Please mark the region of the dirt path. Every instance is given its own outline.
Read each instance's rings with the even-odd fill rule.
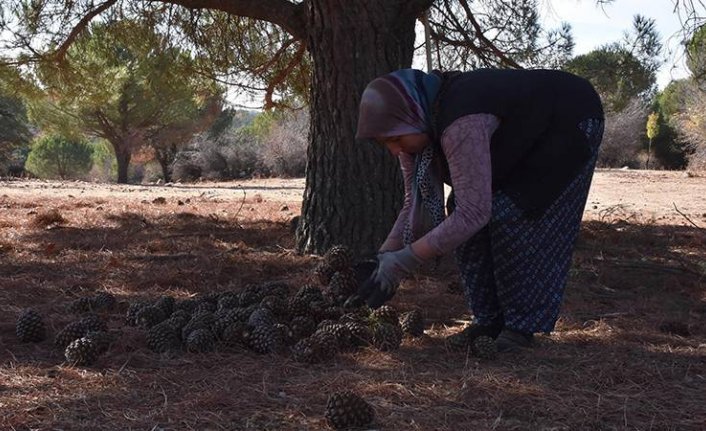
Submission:
[[[706,228],[706,176],[692,177],[683,172],[650,171],[599,170],[595,174],[585,213],[586,220],[606,220],[623,219],[628,221],[673,224],[689,224],[689,220]],[[252,180],[211,183],[152,185],[118,185],[78,182],[40,181],[0,181],[0,196],[31,198],[39,194],[48,197],[104,198],[110,195],[111,199],[142,200],[152,201],[158,197],[182,200],[198,198],[232,200],[252,199],[295,204],[300,203],[304,187],[304,179],[257,179]]]
[[[146,184],[126,185],[95,183],[76,181],[64,181],[20,180],[0,181],[0,194],[10,197],[28,197],[39,194],[49,197],[65,197],[104,198],[109,196],[113,199],[140,199],[151,200],[159,197],[179,199],[206,198],[232,199],[236,200],[261,198],[265,200],[287,202],[297,202],[301,200],[304,187],[304,179],[283,179],[275,178],[238,181],[218,182],[203,182],[191,184]]]
[[[662,171],[641,171],[601,170],[596,172],[584,215],[584,219],[621,218],[633,221],[672,224],[689,224],[687,217],[700,226],[706,227],[706,176],[690,177],[684,172]]]

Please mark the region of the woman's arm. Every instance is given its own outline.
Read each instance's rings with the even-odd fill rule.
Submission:
[[[403,176],[405,192],[404,204],[387,238],[381,246],[378,252],[395,251],[404,247],[403,240],[404,229],[407,222],[411,206],[411,183],[414,170],[414,157],[405,153],[401,153],[398,158],[400,162],[400,166]]]
[[[458,119],[445,129],[442,136],[441,145],[448,162],[451,180],[454,192],[455,208],[450,216],[424,236],[412,244],[412,249],[417,256],[423,260],[449,253],[471,237],[486,225],[490,219],[492,203],[492,178],[490,152],[490,139],[499,124],[498,118],[490,114],[472,114]]]

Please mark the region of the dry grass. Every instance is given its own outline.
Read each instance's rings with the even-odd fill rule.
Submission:
[[[60,225],[67,222],[56,208],[51,208],[49,209],[44,209],[39,212],[35,212],[31,211],[30,213],[33,217],[30,222],[31,226],[38,228],[47,228],[47,227]]]
[[[188,203],[126,197],[116,198],[38,197],[34,199],[0,197],[0,408],[0,429],[79,430],[324,430],[323,412],[328,392],[349,387],[364,396],[376,409],[379,430],[613,430],[700,430],[706,423],[706,234],[690,226],[632,224],[594,221],[584,224],[562,315],[555,334],[540,337],[537,346],[529,352],[504,356],[495,361],[483,361],[446,350],[442,337],[458,330],[469,318],[462,296],[447,288],[457,278],[449,261],[405,284],[393,303],[401,309],[423,306],[429,329],[421,340],[406,340],[398,352],[385,353],[369,350],[341,355],[332,363],[306,367],[283,356],[260,356],[245,350],[164,358],[148,351],[142,332],[122,325],[122,314],[107,315],[112,329],[121,332],[120,342],[92,368],[68,367],[48,340],[38,344],[19,344],[14,335],[14,321],[22,308],[32,306],[44,315],[53,334],[72,318],[63,309],[74,298],[105,289],[125,301],[152,299],[166,293],[179,297],[272,279],[288,280],[295,287],[306,281],[316,259],[295,254],[282,204],[255,197],[236,202],[192,197]],[[684,338],[664,331],[664,322],[687,325],[692,335]],[[31,224],[33,217],[51,209],[56,212],[50,223]],[[287,204],[294,213],[299,203]]]

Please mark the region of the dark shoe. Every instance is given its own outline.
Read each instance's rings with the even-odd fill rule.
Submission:
[[[475,339],[481,336],[487,336],[493,338],[497,337],[502,328],[501,325],[484,325],[472,324],[459,332],[451,335],[446,338],[446,342],[452,350],[464,350],[470,347]]]
[[[496,343],[498,352],[515,352],[525,348],[531,347],[533,339],[533,334],[524,333],[506,328],[501,331],[496,340]]]

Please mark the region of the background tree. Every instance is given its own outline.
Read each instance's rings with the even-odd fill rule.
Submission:
[[[677,115],[682,109],[684,102],[682,94],[687,80],[678,80],[671,82],[663,89],[655,94],[650,107],[650,111],[658,113],[657,121],[659,129],[659,133],[652,141],[652,147],[655,158],[659,161],[660,165],[668,169],[683,169],[687,164],[684,141],[679,137],[677,130]]]
[[[687,163],[686,155],[688,144],[678,135],[678,114],[683,110],[685,103],[685,93],[688,88],[688,80],[684,79],[670,82],[661,92],[657,93],[652,103],[651,110],[659,113],[658,122],[660,133],[653,139],[652,144],[655,156],[665,168],[674,169],[682,169],[686,167]]]
[[[606,124],[603,142],[598,157],[598,165],[604,167],[643,167],[639,160],[645,140],[645,123],[648,110],[647,106],[656,88],[656,72],[660,65],[659,56],[661,49],[660,39],[655,27],[654,20],[635,15],[631,30],[624,33],[623,39],[576,57],[565,64],[564,69],[590,80],[601,97],[605,108]]]
[[[41,62],[35,70],[39,86],[46,89],[48,97],[38,100],[32,107],[32,117],[46,128],[65,134],[86,134],[107,140],[113,147],[117,163],[117,181],[124,184],[128,179],[128,169],[133,152],[144,145],[153,145],[157,151],[168,151],[169,145],[178,143],[166,140],[182,139],[185,132],[196,130],[202,119],[196,115],[205,103],[219,93],[217,88],[198,75],[192,76],[185,72],[194,60],[184,51],[167,45],[165,37],[154,32],[152,28],[131,19],[110,23],[93,25],[83,33],[67,51],[62,63]]]
[[[649,141],[648,144],[648,148],[646,164],[645,168],[649,169],[650,156],[652,151],[652,143],[653,139],[659,135],[659,114],[655,112],[651,112],[648,116],[646,127],[646,135]]]
[[[307,132],[309,125],[308,113],[304,111],[286,111],[276,119],[266,133],[260,138],[261,154],[263,164],[271,175],[282,177],[299,177],[305,175],[306,161]]]
[[[701,84],[706,84],[706,25],[702,25],[694,31],[694,33],[686,44],[686,63],[691,73],[691,78],[695,81]]]
[[[17,155],[22,146],[27,143],[29,136],[28,122],[25,107],[23,103],[20,99],[10,96],[0,95],[0,172],[17,170],[18,167],[13,167],[17,162]]]
[[[196,134],[210,128],[221,112],[223,102],[220,96],[213,96],[200,107],[195,103],[190,103],[183,107],[180,113],[180,119],[172,118],[165,122],[152,126],[145,136],[145,143],[154,151],[154,156],[161,168],[164,181],[168,182],[172,181],[172,166],[176,159],[178,151],[184,147],[192,138]]]
[[[687,150],[688,168],[696,170],[702,170],[706,169],[706,96],[701,89],[696,81],[690,81],[683,95],[684,99],[684,104],[680,112],[677,113],[675,117],[677,131]]]
[[[696,28],[690,39],[686,44],[687,50],[687,65],[691,73],[690,77],[678,87],[678,92],[673,90],[672,103],[679,108],[672,117],[675,121],[675,127],[681,140],[687,151],[688,167],[692,169],[706,169],[706,101],[706,37],[706,25]]]
[[[211,125],[208,131],[208,137],[211,139],[216,139],[229,129],[238,129],[251,123],[253,119],[258,113],[255,111],[230,108],[223,108],[218,116]]]
[[[44,178],[58,178],[62,179],[77,178],[91,170],[93,148],[87,141],[71,139],[56,135],[42,137],[33,142],[26,163],[26,169],[36,176]]]
[[[214,179],[248,178],[258,176],[298,177],[305,176],[307,139],[309,124],[307,111],[283,109],[279,108],[245,116],[234,117],[229,126],[223,126],[227,119],[221,118],[208,133],[203,133],[179,154],[178,161],[175,165],[177,177],[183,180],[204,177]]]
[[[565,70],[586,78],[590,80],[603,100],[606,109],[617,112],[625,108],[632,99],[645,93],[655,83],[655,76],[646,68],[628,51],[615,43],[576,57],[565,65]]]
[[[653,20],[636,15],[634,19],[632,32],[626,32],[624,40],[607,45],[583,55],[578,56],[567,62],[563,68],[568,71],[590,80],[600,95],[607,109],[614,112],[619,112],[625,108],[631,100],[637,97],[646,97],[655,86],[656,82],[656,72],[659,67],[659,63],[656,59],[660,52],[661,45]]]
[[[24,102],[21,98],[17,97],[14,90],[18,77],[16,71],[9,67],[0,66],[0,174],[5,172],[19,174],[24,162],[18,155],[22,147],[28,144],[30,133],[26,109]]]

